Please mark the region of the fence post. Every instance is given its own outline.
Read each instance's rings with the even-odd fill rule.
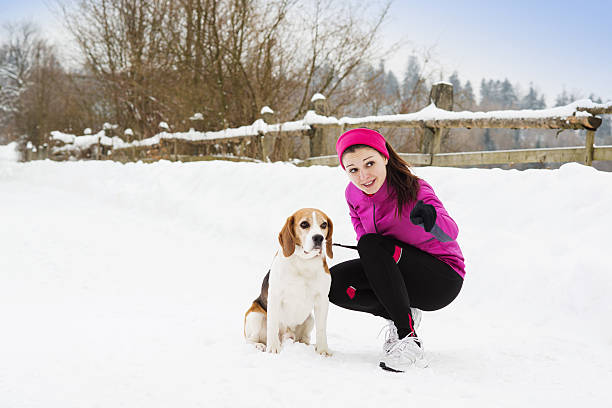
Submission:
[[[423,137],[421,143],[421,151],[422,153],[431,155],[431,164],[434,165],[434,155],[440,152],[441,142],[448,134],[449,130],[440,128],[424,128]],[[452,84],[445,82],[439,82],[434,84],[433,85],[430,94],[430,102],[434,104],[438,108],[450,111],[453,109],[453,88]]]
[[[593,159],[594,153],[594,147],[595,131],[593,130],[587,130],[586,137],[586,147],[585,164],[589,166],[592,166]]]
[[[101,140],[101,136],[98,135],[97,139],[97,143],[95,151],[95,160],[100,160],[101,154],[101,147],[102,149]]]
[[[341,126],[327,126],[318,128],[314,125],[314,131],[310,138],[310,157],[316,157],[336,154],[335,153],[335,143],[342,130]],[[314,110],[317,115],[328,116],[330,112],[329,106],[326,98],[320,94],[315,94],[312,98],[310,104],[310,110]]]
[[[28,162],[32,160],[32,156],[33,156],[32,152],[33,148],[33,143],[32,145],[31,141],[28,141],[25,148],[25,161]]]
[[[204,118],[202,114],[200,113],[195,113],[194,115],[189,118],[195,131],[202,132],[204,131]]]
[[[273,161],[273,155],[277,136],[273,136],[269,134],[261,134],[258,139],[261,145],[261,161]],[[274,111],[270,107],[264,106],[260,112],[262,120],[267,124],[273,124],[274,120]]]

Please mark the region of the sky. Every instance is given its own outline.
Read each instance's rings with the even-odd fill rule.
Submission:
[[[470,80],[476,91],[482,78],[508,80],[514,84],[519,83],[525,93],[531,83],[544,94],[549,106],[563,89],[586,97],[592,93],[606,101],[612,99],[612,45],[609,41],[612,36],[612,0],[586,0],[581,2],[562,0],[515,0],[511,1],[455,0],[417,1],[409,0],[396,0],[391,7],[390,16],[383,33],[386,42],[401,41],[404,47],[385,61],[387,66],[401,77],[410,54],[415,50],[418,57],[425,50],[431,50],[433,57],[443,69],[445,79],[456,70],[462,82]]]
[[[462,82],[470,80],[477,93],[481,79],[508,79],[514,84],[519,84],[525,94],[531,82],[544,96],[549,107],[564,89],[581,97],[587,97],[592,93],[605,101],[612,100],[612,45],[609,41],[612,36],[612,0],[586,0],[581,2],[562,0],[518,0],[502,2],[493,2],[481,0],[442,0],[430,1],[394,0],[388,18],[381,32],[381,39],[384,44],[401,43],[401,48],[385,56],[385,66],[394,72],[400,80],[410,55],[423,56],[427,51],[432,57],[428,67],[437,78],[445,80],[456,70]],[[50,0],[0,0],[0,23],[28,18],[37,23],[50,39],[61,45],[67,42],[67,35],[61,26],[61,22],[49,9]]]

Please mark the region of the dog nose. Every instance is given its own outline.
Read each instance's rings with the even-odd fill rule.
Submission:
[[[315,245],[316,246],[321,246],[324,238],[323,235],[317,234],[318,235],[314,235],[313,238],[312,238]]]

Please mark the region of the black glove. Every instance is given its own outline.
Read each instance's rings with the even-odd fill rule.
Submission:
[[[410,218],[411,222],[415,225],[423,225],[426,232],[430,232],[435,225],[436,220],[437,216],[437,212],[433,206],[429,204],[425,204],[420,199],[412,210],[410,214]]]

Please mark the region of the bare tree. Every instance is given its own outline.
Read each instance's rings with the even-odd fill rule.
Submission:
[[[5,24],[3,30],[6,34],[6,41],[0,44],[0,123],[4,130],[6,139],[14,139],[16,135],[15,117],[19,112],[19,101],[21,96],[27,88],[29,79],[34,62],[34,57],[36,50],[40,45],[40,41],[37,37],[37,31],[34,24],[27,22],[16,24]]]
[[[322,92],[340,107],[348,98],[350,90],[342,87],[359,65],[373,55],[376,36],[390,4],[368,3],[362,14],[357,14],[356,0],[215,0],[79,0],[63,7],[65,21],[81,48],[88,70],[104,87],[115,122],[137,129],[146,137],[156,132],[158,121],[164,120],[178,127],[187,127],[186,119],[197,111],[203,114],[206,128],[213,129],[242,125],[256,120],[263,105],[272,105],[281,119],[289,119],[305,114],[311,95]]]

